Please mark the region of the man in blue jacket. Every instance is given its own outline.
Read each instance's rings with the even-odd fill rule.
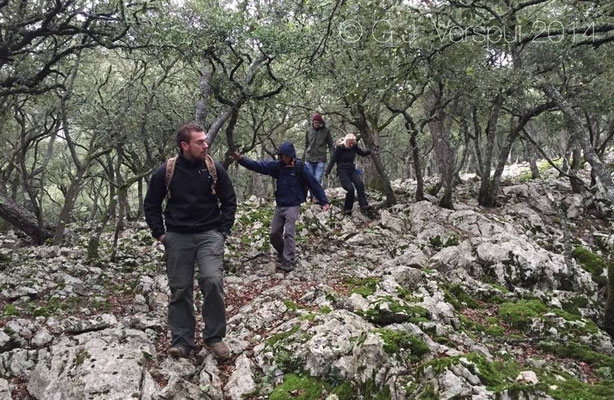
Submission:
[[[270,229],[270,239],[271,243],[278,253],[278,259],[281,263],[280,268],[284,271],[289,272],[295,269],[295,224],[299,217],[300,205],[306,200],[307,190],[314,194],[325,211],[330,207],[323,189],[302,161],[296,159],[296,153],[293,144],[285,141],[280,147],[278,153],[281,160],[269,161],[256,161],[248,159],[236,151],[230,154],[241,165],[255,172],[271,176],[277,180],[275,194],[276,206]]]
[[[203,331],[204,347],[212,351],[217,358],[224,359],[230,357],[230,350],[222,340],[226,333],[226,319],[223,286],[223,259],[225,238],[229,234],[235,218],[236,198],[232,184],[226,171],[219,162],[214,163],[215,172],[209,170],[206,164],[208,145],[204,130],[196,124],[187,124],[179,129],[176,136],[179,153],[175,164],[166,161],[153,175],[144,202],[145,217],[154,237],[164,245],[166,257],[167,273],[171,294],[168,310],[168,321],[172,336],[169,354],[175,358],[186,357],[194,347],[195,325],[193,294],[194,264],[198,265],[198,285],[203,295],[202,317],[205,324]],[[163,217],[162,210],[162,201],[168,196],[167,201]]]

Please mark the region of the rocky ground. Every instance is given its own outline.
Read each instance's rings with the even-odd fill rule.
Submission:
[[[327,191],[335,206],[326,214],[318,206],[304,207],[298,227],[300,261],[296,270],[288,274],[277,272],[267,236],[272,209],[271,202],[253,198],[240,205],[234,230],[227,243],[225,285],[232,359],[218,363],[200,342],[190,358],[177,361],[167,356],[169,340],[166,325],[167,286],[161,246],[153,241],[144,223],[128,228],[120,239],[116,262],[85,263],[87,229],[74,227],[70,247],[27,246],[12,232],[0,237],[0,399],[357,399],[614,399],[614,346],[611,338],[600,329],[607,279],[604,257],[612,246],[612,209],[593,197],[572,194],[567,180],[552,176],[544,180],[508,183],[503,186],[500,209],[482,209],[475,200],[479,182],[469,179],[457,190],[456,210],[440,209],[434,201],[413,202],[413,182],[394,182],[400,204],[388,209],[380,208],[378,217],[370,221],[359,213],[342,219],[339,209],[344,193],[340,188]],[[111,254],[109,233],[100,254]]]

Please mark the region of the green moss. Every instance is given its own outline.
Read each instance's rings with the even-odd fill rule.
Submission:
[[[416,323],[425,320],[430,320],[431,316],[429,311],[423,307],[416,305],[402,304],[397,301],[391,296],[382,296],[372,303],[371,307],[364,312],[357,312],[357,314],[361,315],[371,322],[379,324],[384,324],[394,322],[399,322],[408,320]],[[390,315],[395,315],[394,321],[388,321]]]
[[[83,364],[86,359],[91,358],[91,357],[90,353],[84,350],[85,351],[82,351],[76,356],[74,364],[76,366]]]
[[[553,379],[547,380],[547,385],[544,385],[544,391],[556,400],[595,400],[614,399],[614,381],[602,381],[597,384],[591,385],[580,381],[574,378],[569,378],[563,381]]]
[[[490,336],[496,337],[500,337],[504,336],[504,330],[502,327],[498,326],[493,326],[495,327],[489,327],[485,329],[485,333]]]
[[[0,264],[4,264],[12,262],[12,256],[9,254],[0,253]]]
[[[380,400],[387,400],[391,399],[391,395],[390,390],[388,386],[381,387],[381,388],[376,385],[373,378],[370,378],[362,387],[362,396],[357,398]]]
[[[554,309],[553,312],[558,316],[569,322],[580,322],[573,324],[569,324],[566,328],[567,333],[574,335],[580,335],[597,334],[599,330],[598,326],[591,320],[583,318],[579,316],[560,309]]]
[[[440,398],[439,396],[431,384],[427,385],[424,391],[419,395],[417,399],[420,400],[439,400]]]
[[[398,356],[402,349],[410,350],[410,359],[417,360],[430,351],[429,347],[417,336],[401,331],[386,329],[378,329],[374,331],[381,337],[384,342],[383,348],[386,353],[393,356]]]
[[[589,304],[589,300],[584,296],[577,296],[562,302],[562,309],[572,314],[580,316],[581,315],[580,308],[586,308]]]
[[[332,390],[332,394],[336,395],[340,400],[353,400],[357,397],[356,394],[356,390],[351,383],[347,382],[343,382],[343,383],[337,386]]]
[[[302,308],[302,306],[294,302],[289,300],[286,300],[283,302],[287,309],[291,311],[295,311],[301,308]]]
[[[611,367],[601,367],[596,369],[596,374],[601,377],[608,380],[612,380],[614,379],[614,375],[612,374],[613,368]]]
[[[444,291],[444,296],[447,301],[452,304],[455,309],[460,310],[466,307],[473,309],[481,308],[480,307],[479,303],[464,291],[461,286],[457,284],[453,284],[448,286]]]
[[[320,380],[309,377],[300,377],[294,374],[289,374],[284,377],[284,382],[273,390],[269,398],[271,400],[316,400],[320,398],[324,391],[324,385]]]
[[[458,237],[455,235],[449,235],[444,241],[440,235],[437,235],[429,238],[429,242],[432,248],[436,251],[438,251],[445,247],[456,246],[458,245],[459,241]]]
[[[284,348],[281,347],[276,349],[274,359],[276,364],[282,371],[287,372],[292,372],[301,373],[304,369],[304,365],[303,361],[296,357],[295,354]]]
[[[6,304],[4,307],[3,311],[3,315],[6,317],[11,316],[15,316],[19,315],[19,310],[15,305],[11,304]]]
[[[602,257],[581,246],[576,246],[572,252],[572,257],[579,263],[581,267],[592,275],[593,280],[599,284],[599,286],[605,286],[607,283],[607,278],[603,274],[607,267],[605,262]]]
[[[499,309],[499,316],[513,327],[520,329],[526,328],[531,322],[535,318],[539,317],[544,313],[548,312],[548,307],[539,300],[521,300],[516,303],[510,303],[510,302],[502,304]]]
[[[331,307],[327,306],[324,306],[320,308],[319,311],[321,314],[328,314],[333,311],[332,310]]]
[[[488,303],[497,304],[501,304],[505,303],[505,301],[501,296],[497,295],[494,295],[488,299]]]
[[[380,391],[372,398],[375,400],[389,400],[391,399],[391,395],[390,388],[387,385],[380,389]]]
[[[380,280],[376,278],[364,278],[364,279],[352,277],[347,277],[344,281],[348,284],[354,286],[350,293],[356,293],[366,298],[374,293]]]
[[[313,321],[315,318],[315,314],[311,313],[307,313],[307,314],[302,315],[297,318],[302,321],[304,320],[309,321]]]
[[[552,342],[544,342],[540,343],[539,348],[561,357],[572,358],[577,360],[586,362],[595,368],[606,367],[614,368],[614,358],[594,351],[584,344],[583,344],[574,341],[563,344]]]
[[[449,367],[460,363],[461,358],[464,358],[471,363],[467,368],[474,374],[479,377],[482,383],[490,390],[496,392],[500,392],[507,389],[514,382],[514,378],[518,375],[520,368],[514,361],[502,361],[488,362],[483,355],[475,353],[468,353],[470,354],[441,358],[429,361],[420,365],[417,369],[421,375],[428,367],[432,367],[435,374],[439,374],[448,369]]]
[[[434,337],[433,336],[433,340],[438,343],[441,344],[454,348],[455,347],[455,343],[452,340],[445,336],[438,335]]]
[[[489,285],[496,289],[500,291],[504,294],[508,294],[509,292],[510,291],[506,288],[502,286],[497,284],[492,283]]]
[[[277,333],[266,340],[266,344],[270,346],[273,346],[283,341],[291,336],[296,332],[297,332],[300,326],[299,324],[295,324],[289,331]]]
[[[518,178],[520,182],[528,182],[533,179],[532,173],[530,172],[526,173],[521,174]]]

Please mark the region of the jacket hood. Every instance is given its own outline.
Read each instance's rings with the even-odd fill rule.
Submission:
[[[280,145],[278,154],[280,155],[284,155],[288,156],[292,158],[296,158],[296,152],[294,147],[292,143],[290,142],[284,142]]]

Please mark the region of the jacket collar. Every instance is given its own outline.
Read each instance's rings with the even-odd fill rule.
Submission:
[[[179,153],[178,158],[178,162],[183,166],[187,168],[194,169],[200,168],[204,165],[204,161],[191,161],[184,157],[183,153]]]

